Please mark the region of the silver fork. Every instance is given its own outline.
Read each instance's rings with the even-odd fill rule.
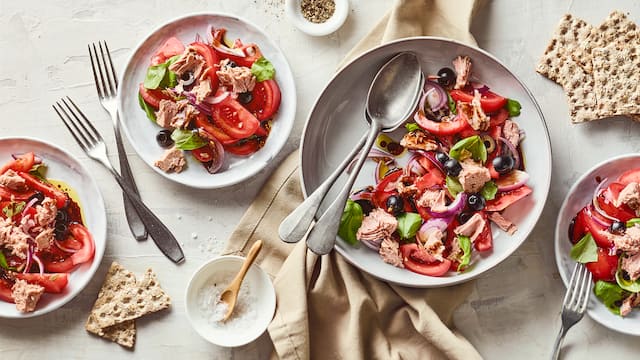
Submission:
[[[581,320],[584,315],[590,296],[592,284],[592,275],[583,264],[576,263],[563,301],[561,316],[562,325],[556,339],[552,355],[552,359],[558,359],[561,345],[568,330],[579,321]]]
[[[98,42],[97,49],[95,43],[88,46],[94,79],[98,96],[103,107],[110,115],[112,120],[114,129],[120,168],[120,172],[127,185],[139,196],[138,190],[128,162],[120,132],[117,104],[116,99],[117,95],[118,81],[106,41]],[[125,215],[131,232],[137,240],[143,240],[147,238],[148,232],[131,202],[125,193],[123,196]]]
[[[170,231],[151,211],[133,191],[120,175],[113,167],[107,156],[107,148],[102,137],[78,107],[69,97],[61,99],[53,107],[55,111],[83,151],[92,159],[100,163],[108,169],[131,201],[152,238],[161,251],[170,259],[176,263],[181,263],[184,259],[184,255],[177,241]]]

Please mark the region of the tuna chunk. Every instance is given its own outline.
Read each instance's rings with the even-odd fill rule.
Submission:
[[[204,99],[210,95],[212,91],[211,84],[210,80],[208,78],[201,81],[195,86],[191,89],[196,98],[196,102],[199,103],[203,101]]]
[[[234,93],[242,93],[251,91],[254,89],[256,82],[256,77],[251,72],[251,68],[240,66],[233,67],[229,65],[229,60],[225,59],[220,64],[220,69],[216,73],[219,79],[221,85],[231,88]]]
[[[457,76],[456,81],[454,88],[459,89],[465,87],[467,83],[470,76],[471,72],[472,65],[471,60],[468,56],[459,56],[454,59],[452,63]]]
[[[21,190],[25,188],[26,183],[25,179],[18,175],[18,173],[11,169],[8,169],[4,174],[0,175],[0,185],[4,186],[12,190]]]
[[[629,314],[633,308],[639,305],[640,305],[640,297],[637,293],[633,293],[624,299],[622,304],[620,307],[620,314],[621,316],[625,316]]]
[[[481,97],[480,93],[476,89],[474,92],[474,97],[470,104],[461,102],[458,102],[457,105],[458,110],[466,115],[467,121],[474,130],[478,130],[485,131],[489,129],[490,123],[490,119],[484,112],[481,107],[480,101]]]
[[[466,236],[470,238],[471,242],[474,242],[482,232],[487,225],[488,225],[481,215],[479,213],[475,213],[467,222],[463,224],[458,226],[454,229],[454,234]]]
[[[36,308],[38,302],[45,289],[42,286],[34,284],[30,284],[23,280],[18,279],[12,287],[12,294],[17,310],[23,312],[33,312]]]
[[[206,65],[205,61],[201,55],[197,54],[197,52],[188,46],[178,60],[169,66],[169,70],[177,74],[178,78],[183,77],[184,74],[188,73],[192,73],[195,79],[199,79],[203,73],[206,69]]]
[[[379,251],[380,256],[384,262],[400,268],[404,268],[402,257],[399,250],[399,243],[389,238],[385,238],[382,242]]]
[[[640,252],[640,225],[636,225],[626,229],[624,235],[619,235],[613,234],[605,230],[601,231],[601,234],[605,236],[612,241],[617,249],[625,252],[634,253]]]
[[[446,194],[444,190],[425,190],[421,196],[416,203],[419,206],[429,208],[435,212],[443,212],[447,210],[446,205]]]
[[[165,172],[173,172],[180,173],[186,165],[186,160],[182,151],[174,147],[170,149],[166,150],[162,157],[153,164],[160,169]]]
[[[614,199],[614,206],[618,207],[624,204],[628,206],[632,209],[637,211],[640,207],[640,183],[632,182],[627,185],[623,189],[619,194],[617,199]]]
[[[629,276],[631,281],[634,281],[640,278],[640,252],[623,258],[622,257],[621,268],[626,271]]]
[[[26,234],[18,227],[14,227],[10,219],[4,219],[0,218],[0,246],[3,246],[11,250],[11,254],[19,257],[25,260],[29,246],[28,241],[30,237]]]
[[[520,141],[520,129],[518,125],[514,122],[510,120],[506,120],[503,126],[502,132],[505,139],[511,143],[515,147],[517,147]]]
[[[172,128],[183,128],[196,118],[199,112],[196,108],[189,104],[187,100],[180,100],[176,102],[169,100],[161,100],[158,111],[156,111],[156,121],[159,126],[169,129]]]
[[[464,253],[460,246],[460,244],[457,236],[451,239],[450,250],[449,254],[446,258],[452,261],[459,261],[461,257],[462,257]]]
[[[419,189],[417,187],[413,182],[408,176],[401,176],[399,180],[399,181],[396,182],[396,189],[399,193],[400,194],[406,196],[412,196],[418,193]]]
[[[417,150],[433,151],[438,149],[438,145],[435,140],[431,139],[425,131],[419,130],[415,130],[405,134],[401,140],[400,145],[408,149]]]
[[[500,213],[496,212],[489,212],[488,215],[488,219],[495,223],[499,228],[511,235],[512,235],[517,231],[517,227],[514,223],[503,217]]]
[[[485,183],[491,180],[491,175],[488,169],[470,159],[466,159],[461,162],[462,169],[458,176],[459,181],[464,191],[468,193],[475,193],[480,191],[483,187]]]
[[[36,246],[38,251],[45,250],[49,248],[53,242],[54,240],[54,228],[50,227],[41,231],[35,238]]]
[[[55,220],[57,212],[56,202],[53,198],[46,197],[41,204],[35,207],[36,213],[34,219],[37,225],[42,227],[46,227],[53,224]]]
[[[356,237],[361,241],[366,240],[380,243],[381,240],[388,239],[397,227],[397,220],[394,216],[389,214],[382,209],[376,208],[371,211],[368,215],[364,217],[361,225],[356,234]]]
[[[443,254],[445,249],[443,242],[444,237],[444,233],[438,229],[436,229],[429,234],[424,244],[424,249],[436,259],[440,261],[444,260]]]

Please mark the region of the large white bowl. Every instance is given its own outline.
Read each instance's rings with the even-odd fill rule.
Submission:
[[[278,46],[258,27],[247,21],[235,16],[216,13],[191,14],[172,20],[156,29],[139,44],[128,61],[120,82],[118,101],[121,121],[124,132],[135,150],[145,163],[158,173],[169,179],[185,185],[197,188],[220,188],[238,183],[254,175],[264,168],[276,155],[284,145],[293,127],[296,105],[296,94],[293,76],[288,63]],[[152,56],[167,39],[173,36],[185,43],[193,42],[197,33],[206,39],[210,26],[227,28],[227,36],[231,39],[239,38],[246,43],[256,43],[264,55],[276,68],[276,79],[280,87],[282,98],[280,108],[274,119],[271,133],[262,149],[248,157],[240,157],[227,153],[224,166],[217,174],[210,174],[192,157],[188,155],[188,167],[181,173],[165,173],[153,165],[154,161],[161,157],[164,151],[157,143],[155,139],[157,132],[162,129],[146,117],[138,102],[138,86],[143,81]]]
[[[95,254],[92,261],[76,267],[70,274],[68,285],[61,294],[44,294],[38,304],[37,308],[34,312],[24,313],[17,311],[15,305],[0,301],[0,317],[7,318],[27,318],[42,315],[57,309],[71,300],[84,289],[95,273],[103,257],[106,244],[106,213],[103,198],[97,185],[86,169],[69,153],[53,144],[34,138],[22,137],[18,138],[0,138],[0,164],[10,160],[12,154],[32,151],[40,157],[48,168],[46,177],[62,181],[71,187],[78,194],[86,226],[92,235],[95,243]]]
[[[523,243],[536,224],[543,209],[549,190],[551,174],[551,151],[547,128],[541,111],[533,96],[523,83],[498,60],[490,54],[480,49],[447,39],[430,37],[417,37],[397,41],[372,49],[347,65],[334,76],[317,100],[307,120],[302,140],[301,169],[304,193],[309,194],[320,185],[345,157],[368,128],[363,116],[368,89],[373,78],[382,65],[397,53],[407,51],[415,52],[421,61],[423,71],[433,74],[445,66],[451,67],[451,60],[460,55],[469,55],[473,63],[473,76],[486,84],[501,95],[518,100],[522,106],[522,114],[515,120],[527,134],[522,146],[526,162],[526,171],[531,175],[528,184],[534,191],[531,195],[505,210],[505,216],[517,224],[518,230],[512,237],[493,226],[493,251],[482,254],[474,266],[461,274],[451,272],[443,277],[429,277],[392,266],[383,262],[377,253],[363,247],[355,248],[337,238],[336,250],[350,262],[359,268],[382,280],[413,287],[432,287],[447,286],[470,280],[492,268],[509,256]],[[374,164],[368,161],[357,179],[354,190],[374,183]],[[399,140],[405,130],[401,128],[390,135]],[[335,186],[326,199],[334,199],[339,186]]]
[[[611,181],[627,170],[640,167],[640,154],[629,154],[606,160],[594,166],[579,178],[570,189],[560,209],[555,230],[555,253],[557,268],[566,287],[568,283],[575,263],[570,257],[569,253],[572,246],[568,236],[568,230],[571,221],[581,209],[592,201],[594,191],[598,184],[596,177],[603,179],[607,178]],[[612,313],[592,294],[588,307],[588,313],[591,318],[612,330],[631,335],[640,336],[640,311],[633,311],[627,316],[621,317]]]

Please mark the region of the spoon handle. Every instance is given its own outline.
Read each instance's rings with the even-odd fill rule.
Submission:
[[[324,198],[335,182],[363,146],[367,135],[365,134],[347,156],[320,186],[283,220],[280,225],[278,230],[280,238],[285,242],[290,243],[294,243],[300,241],[307,232],[313,221]]]
[[[316,223],[307,237],[307,245],[310,250],[319,255],[323,255],[328,253],[333,249],[337,232],[340,224],[345,204],[349,196],[354,183],[363,165],[367,158],[366,154],[370,151],[382,127],[377,120],[373,120],[367,138],[366,142],[362,150],[363,156],[359,157],[346,183],[334,201]]]
[[[254,262],[262,247],[262,240],[257,240],[251,247],[243,264],[239,272],[233,280],[232,283],[234,288],[239,289],[241,284],[245,277],[248,270],[252,264]]]

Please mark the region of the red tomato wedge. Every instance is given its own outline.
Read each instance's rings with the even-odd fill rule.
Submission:
[[[398,170],[393,172],[389,173],[377,184],[373,193],[372,200],[373,204],[377,207],[384,209],[386,209],[386,200],[392,195],[398,193],[394,186],[390,186],[391,183],[397,181],[404,171]]]
[[[171,100],[171,97],[162,91],[158,89],[146,89],[142,82],[139,86],[139,92],[144,101],[150,106],[154,108],[154,109],[158,109],[160,105],[159,105],[161,100]]]
[[[498,126],[502,126],[504,123],[509,117],[509,113],[506,109],[502,108],[495,113],[490,115],[490,127]]]
[[[224,37],[226,33],[226,29],[223,28],[211,29],[213,39],[212,44],[220,59],[230,59],[240,66],[251,67],[253,63],[263,56],[260,49],[257,45],[252,43],[248,44],[244,44],[239,39],[235,41],[232,48],[227,47],[224,41]]]
[[[400,246],[400,250],[405,268],[413,272],[429,276],[440,276],[446,273],[449,269],[451,265],[451,261],[447,259],[440,261],[433,259],[433,261],[428,261],[429,256],[424,249],[419,248],[417,244],[412,243],[410,244],[405,244]]]
[[[481,95],[480,103],[482,108],[485,113],[490,113],[498,111],[506,105],[507,99],[490,91],[488,91]],[[473,99],[474,95],[466,91],[455,89],[450,92],[450,94],[453,100],[467,103],[471,103]]]
[[[525,197],[532,193],[532,189],[525,185],[521,186],[521,187],[511,191],[505,192],[501,192],[496,195],[495,199],[487,201],[484,210],[487,211],[501,211],[503,210],[512,204]]]
[[[252,95],[252,99],[249,103],[245,104],[246,108],[255,115],[258,120],[262,121],[270,118],[278,111],[281,100],[281,93],[276,81],[271,79],[260,82],[258,82],[251,93]]]
[[[425,157],[420,157],[417,162],[426,170],[425,174],[416,178],[415,184],[421,193],[426,189],[429,189],[437,185],[442,185],[445,181],[445,175],[432,161]]]
[[[28,172],[33,166],[35,161],[35,154],[32,152],[28,152],[17,156],[17,158],[10,161],[0,168],[0,174],[3,174],[9,169],[16,171]]]
[[[419,109],[414,118],[414,119],[419,126],[430,133],[436,135],[452,135],[460,132],[469,127],[470,127],[466,115],[459,113],[453,120],[449,121],[437,122],[430,120],[424,116],[424,113]]]
[[[640,183],[640,169],[633,169],[625,172],[620,175],[617,181],[619,183],[626,186],[627,185],[632,182]]]
[[[168,59],[176,55],[180,54],[184,52],[185,48],[183,44],[180,40],[175,37],[170,37],[172,38],[167,39],[163,45],[158,49],[154,55],[151,60],[151,65],[157,65],[163,63]]]
[[[243,156],[247,156],[252,154],[259,150],[261,146],[260,144],[260,140],[256,138],[251,138],[249,139],[242,139],[232,144],[224,145],[224,149],[229,152],[236,155]]]
[[[618,198],[620,192],[624,189],[625,185],[614,182],[609,185],[605,190],[600,193],[597,197],[598,204],[603,211],[609,215],[618,219],[621,221],[625,222],[633,218],[637,217],[634,211],[625,204],[617,207],[614,205],[614,201]]]
[[[12,288],[12,284],[5,280],[4,279],[0,279],[0,300],[10,303],[14,303],[14,301],[11,288]]]
[[[212,106],[212,117],[215,124],[231,137],[238,139],[246,138],[254,134],[260,125],[260,123],[253,114],[252,114],[238,102],[228,95],[224,100]]]
[[[69,231],[72,236],[77,240],[82,243],[82,248],[69,257],[74,265],[78,265],[86,262],[92,259],[94,255],[95,251],[95,244],[91,234],[86,227],[80,224],[76,223],[69,224]]]
[[[47,273],[43,274],[35,273],[15,273],[16,278],[24,280],[32,284],[36,284],[44,287],[46,293],[61,293],[68,284],[68,273]]]
[[[218,87],[218,78],[216,72],[218,69],[219,58],[218,56],[212,47],[204,43],[198,42],[194,42],[189,45],[189,48],[195,51],[204,58],[207,69],[207,75],[210,79],[212,92],[216,91]]]
[[[482,231],[478,237],[474,242],[474,246],[476,250],[481,251],[487,251],[492,249],[492,233],[490,223],[487,218],[486,213],[482,212],[481,215],[485,221],[485,225]]]
[[[232,144],[238,140],[232,137],[227,134],[221,129],[209,120],[207,116],[201,113],[196,117],[195,123],[196,127],[202,129],[209,138],[212,138],[217,140],[224,145],[227,144]]]
[[[19,176],[26,180],[26,185],[30,188],[37,191],[41,192],[47,196],[56,199],[56,205],[59,209],[66,205],[68,198],[66,194],[62,191],[56,187],[48,183],[45,183],[40,180],[27,172],[18,172]]]
[[[609,255],[609,249],[598,248],[597,252],[598,258],[596,262],[586,263],[585,265],[588,270],[592,273],[594,282],[599,280],[608,281],[615,281],[615,275],[618,265],[618,260],[619,260],[617,255]]]

